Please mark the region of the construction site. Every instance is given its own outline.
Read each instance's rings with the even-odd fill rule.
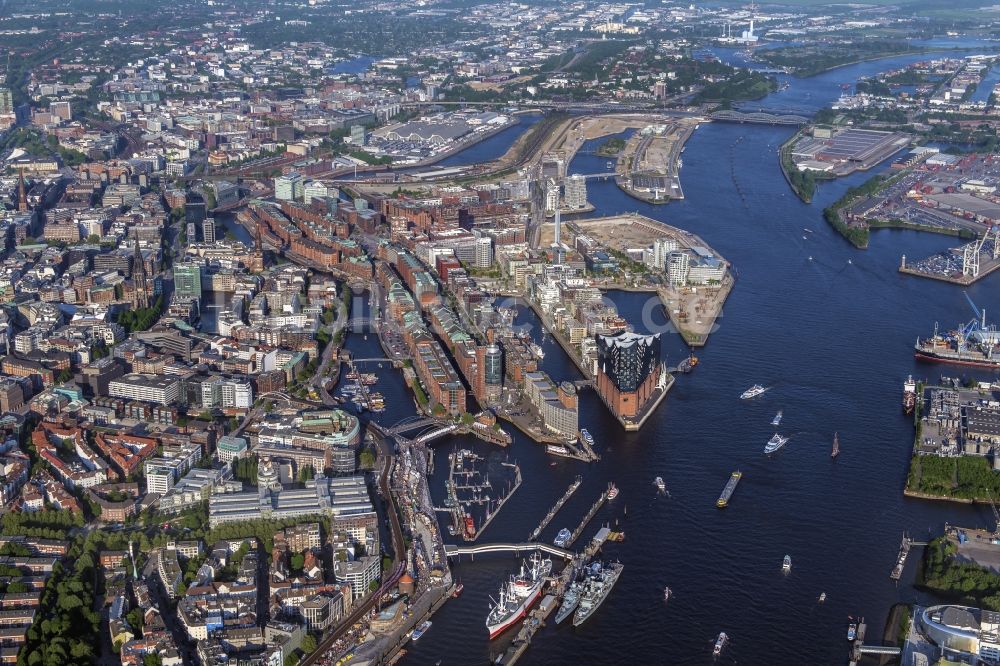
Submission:
[[[727,261],[695,234],[638,214],[633,213],[613,216],[577,220],[567,223],[561,233],[562,241],[591,261],[605,253],[617,259],[624,270],[593,275],[591,285],[603,289],[656,292],[675,328],[690,346],[704,346],[735,282]],[[653,280],[635,275],[627,268],[630,261],[650,266],[661,273]],[[555,224],[544,224],[541,233],[541,246],[546,247],[555,242]]]

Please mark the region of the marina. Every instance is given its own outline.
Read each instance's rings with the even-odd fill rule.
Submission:
[[[435,507],[437,511],[448,512],[453,517],[449,531],[454,535],[461,535],[465,541],[475,541],[520,486],[522,482],[521,472],[518,465],[493,459],[488,464],[484,457],[466,449],[459,449],[449,454],[449,474],[446,483],[447,495],[444,508]],[[494,470],[492,481],[488,471],[484,473],[483,467]]]

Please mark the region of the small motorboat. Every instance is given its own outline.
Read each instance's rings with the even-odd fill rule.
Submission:
[[[668,586],[664,588],[664,600],[665,602],[669,601],[669,599],[672,593],[671,588]]]
[[[664,493],[666,489],[665,483],[662,477],[658,476],[654,479],[654,484],[657,488],[659,492]]]
[[[791,559],[789,555],[785,555],[783,560],[782,569],[783,572],[786,573],[790,572],[792,564]]]
[[[826,593],[822,591],[818,598],[818,603],[824,603],[826,599]]]

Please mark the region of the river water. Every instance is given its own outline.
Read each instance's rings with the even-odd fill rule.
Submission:
[[[581,628],[547,626],[539,632],[522,660],[523,664],[702,664],[710,662],[712,642],[720,630],[732,637],[720,663],[833,664],[847,661],[847,616],[865,615],[871,636],[879,636],[891,604],[920,598],[911,585],[920,551],[916,551],[899,586],[888,580],[903,529],[921,537],[945,522],[992,527],[987,509],[905,499],[902,495],[914,431],[900,409],[902,383],[908,374],[933,378],[963,370],[917,364],[910,353],[915,338],[930,332],[936,320],[947,326],[971,318],[960,288],[896,273],[901,254],[917,258],[949,246],[953,239],[907,231],[876,231],[868,251],[854,250],[822,220],[822,208],[872,175],[864,172],[821,186],[811,206],[793,196],[778,169],[777,150],[793,128],[709,123],[694,132],[683,155],[684,201],[656,207],[631,199],[610,182],[589,182],[589,198],[601,215],[633,210],[699,234],[739,269],[739,280],[694,373],[682,377],[640,434],[625,434],[591,391],[581,393],[581,423],[594,434],[603,460],[593,464],[551,458],[519,433],[505,455],[522,467],[524,484],[481,537],[482,542],[522,541],[578,473],[585,482],[541,536],[549,542],[561,527],[573,528],[609,480],[622,488],[618,498],[604,507],[581,539],[581,545],[602,523],[617,524],[628,534],[624,543],[605,545],[604,556],[626,565],[617,587],[598,612]],[[482,664],[506,646],[512,636],[489,642],[484,623],[490,598],[518,562],[510,555],[458,561],[453,572],[465,585],[465,593],[435,614],[432,629],[409,649],[406,664]],[[840,84],[928,55],[857,64],[804,80],[789,79],[790,87],[764,100],[763,106],[821,107],[840,95]],[[383,372],[378,385],[391,408],[377,420],[391,425],[415,410],[398,373]],[[438,441],[432,491],[438,504],[443,500],[448,453],[458,446],[488,454],[494,449],[465,437]],[[640,328],[663,326],[662,310],[649,306],[646,295],[612,294],[621,311]],[[577,371],[552,341],[545,342],[545,368],[555,379],[577,377]],[[785,416],[780,430],[792,439],[779,454],[767,459],[761,449],[774,430],[768,423],[779,408]],[[994,276],[966,290],[979,305],[993,312],[1000,304]],[[730,473],[738,468],[745,474],[727,510],[715,509],[715,501]],[[357,356],[381,356],[373,336],[352,335],[347,343]],[[602,158],[585,154],[586,145],[569,169],[583,174],[603,170]],[[686,352],[678,336],[665,333],[663,350],[674,363]],[[739,401],[739,393],[756,382],[773,388],[755,401]],[[672,498],[658,497],[651,482],[658,474],[666,480]],[[839,431],[842,453],[835,462],[828,456],[834,431]],[[540,340],[541,330],[529,311],[519,317]],[[783,555],[791,555],[794,569],[786,577],[780,572]],[[667,606],[661,600],[665,584],[675,593]],[[462,156],[473,162],[479,146]],[[815,603],[825,590],[826,604]]]

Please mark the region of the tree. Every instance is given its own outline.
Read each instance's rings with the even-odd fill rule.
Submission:
[[[301,553],[296,553],[291,556],[290,561],[290,568],[294,571],[301,571],[304,566],[304,555]]]
[[[304,653],[308,655],[313,653],[317,648],[317,642],[314,636],[310,633],[303,637],[301,647]]]

